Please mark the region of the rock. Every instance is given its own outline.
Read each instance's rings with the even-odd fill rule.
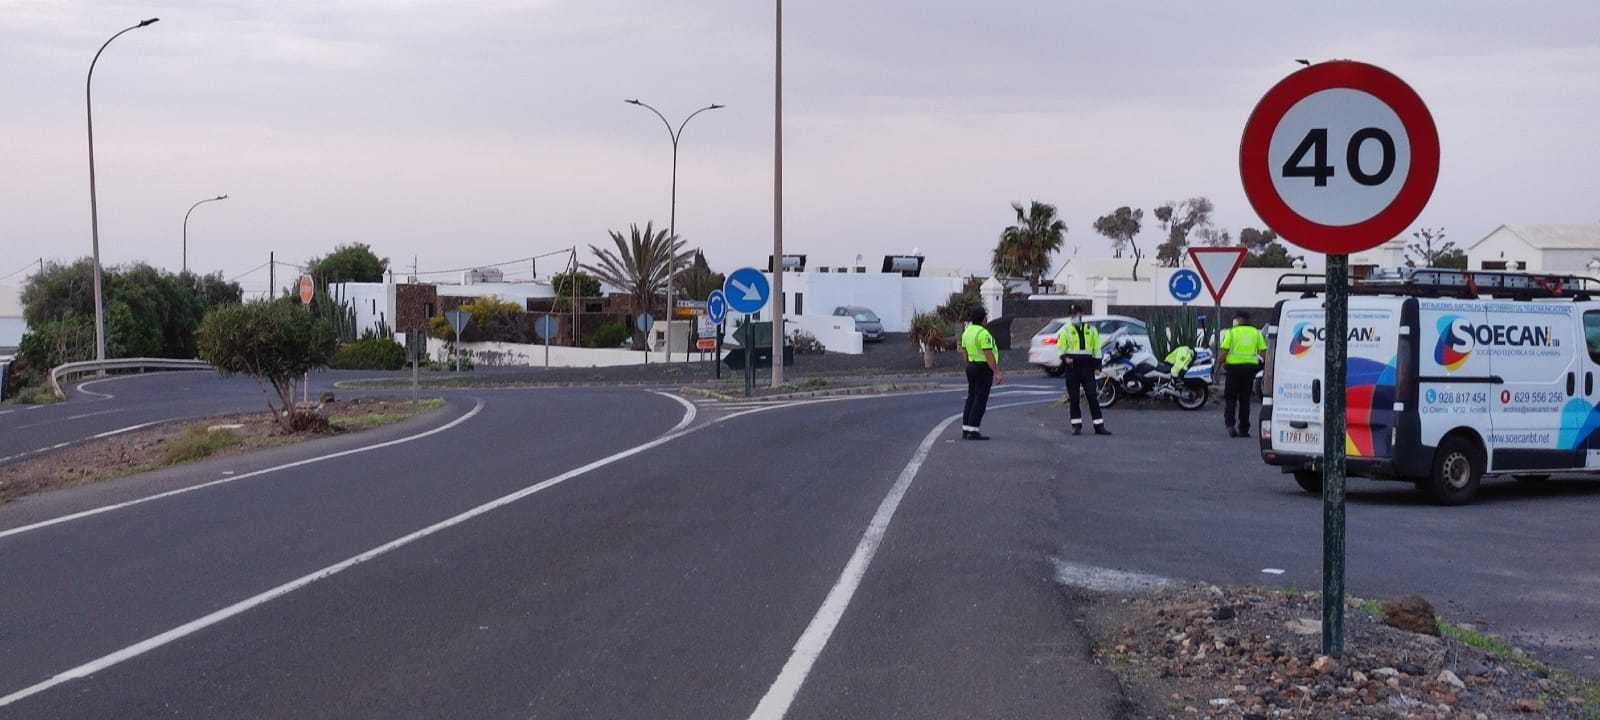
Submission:
[[[1311,619],[1299,618],[1288,622],[1286,626],[1289,631],[1297,635],[1319,635],[1321,632],[1321,626],[1320,621]]]
[[[1386,678],[1396,677],[1399,675],[1399,671],[1394,668],[1388,667],[1381,667],[1372,671],[1373,675]]]
[[[1212,619],[1219,622],[1234,619],[1236,616],[1236,610],[1230,605],[1224,605],[1215,609],[1212,613]]]
[[[1325,655],[1323,656],[1318,656],[1312,664],[1311,669],[1318,673],[1330,673],[1338,667],[1338,661],[1331,657]]]
[[[1351,682],[1360,685],[1368,683],[1368,676],[1360,671],[1352,671],[1350,678]]]
[[[1438,621],[1434,609],[1428,601],[1417,595],[1409,595],[1384,603],[1380,606],[1384,614],[1384,623],[1397,628],[1420,634],[1435,636],[1439,636]]]
[[[1466,685],[1454,672],[1447,669],[1441,671],[1437,679],[1439,683],[1458,689],[1465,689]]]
[[[1408,675],[1420,677],[1427,674],[1426,668],[1418,664],[1409,662],[1403,662],[1396,665],[1399,672]]]

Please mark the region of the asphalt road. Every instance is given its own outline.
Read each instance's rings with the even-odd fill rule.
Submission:
[[[1124,569],[1186,580],[1319,587],[1321,505],[1256,457],[1253,443],[1225,438],[1216,411],[1117,408],[1107,416],[1115,437],[1066,437],[1054,382],[1009,374],[984,424],[990,443],[956,441],[960,391],[753,406],[697,402],[643,387],[454,393],[445,412],[375,433],[123,479],[0,505],[0,717],[383,717],[916,718],[1115,717],[1115,685],[1089,663],[1073,600],[1054,580],[1061,565]],[[1493,484],[1473,507],[1434,508],[1406,485],[1354,481],[1350,498],[1350,592],[1375,597],[1420,591],[1452,619],[1474,622],[1543,656],[1600,677],[1593,617],[1600,617],[1591,520],[1600,506],[1600,483]]]

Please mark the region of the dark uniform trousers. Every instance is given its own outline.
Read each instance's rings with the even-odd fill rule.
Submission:
[[[1230,430],[1235,430],[1242,434],[1248,434],[1251,420],[1252,385],[1260,366],[1255,363],[1225,364],[1224,413],[1225,423]],[[1239,424],[1234,424],[1236,416]]]
[[[1096,425],[1103,424],[1102,412],[1098,400],[1095,376],[1094,357],[1086,355],[1068,355],[1075,361],[1066,366],[1064,374],[1069,401],[1071,424],[1076,427],[1082,425],[1082,415],[1080,407],[1080,392],[1086,395],[1092,421]]]
[[[994,372],[986,362],[969,362],[966,369],[966,375],[968,383],[968,391],[963,414],[963,428],[980,428],[994,379]]]

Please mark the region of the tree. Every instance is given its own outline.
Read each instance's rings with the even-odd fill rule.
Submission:
[[[601,293],[601,283],[591,275],[580,270],[555,275],[552,279],[552,283],[555,293],[555,300],[553,304],[553,311],[562,313],[570,312],[572,308],[571,300],[572,290],[575,283],[580,298],[598,298]]]
[[[1188,238],[1192,231],[1209,229],[1211,225],[1210,217],[1215,207],[1207,197],[1199,196],[1180,202],[1168,202],[1156,208],[1153,212],[1167,238],[1157,249],[1157,262],[1164,267],[1176,267],[1180,265],[1188,246]]]
[[[696,250],[691,266],[677,276],[678,293],[685,298],[702,301],[708,297],[711,291],[721,289],[725,283],[725,275],[712,271],[700,250]]]
[[[1445,241],[1444,227],[1435,229],[1421,228],[1411,234],[1415,241],[1406,245],[1407,266],[1429,268],[1440,267],[1462,269],[1466,268],[1466,257],[1464,252],[1457,247],[1453,241]]]
[[[1100,217],[1093,223],[1096,232],[1112,240],[1113,248],[1116,257],[1121,257],[1122,247],[1130,248],[1133,254],[1132,278],[1137,281],[1137,269],[1143,254],[1135,239],[1142,227],[1143,209],[1132,209],[1127,206],[1123,206],[1108,214]]]
[[[175,274],[140,263],[104,269],[102,275],[107,357],[195,357],[195,330],[209,309],[240,302],[242,291],[239,284],[225,281],[220,273],[197,275],[190,273]],[[20,294],[26,320],[31,328],[43,328],[58,323],[88,322],[92,331],[94,315],[92,260],[84,257],[68,265],[51,263],[30,278]]]
[[[1025,211],[1021,203],[1011,204],[1016,214],[1017,223],[1002,230],[999,242],[994,250],[991,266],[996,274],[1025,278],[1034,294],[1040,292],[1043,277],[1050,272],[1051,254],[1061,249],[1068,227],[1058,218],[1055,206],[1034,200]]]
[[[646,313],[656,308],[654,299],[664,292],[670,268],[681,270],[691,261],[692,255],[682,250],[684,243],[681,239],[669,235],[667,230],[655,231],[652,223],[648,223],[642,233],[636,224],[630,226],[630,236],[626,237],[615,231],[608,231],[616,247],[614,251],[590,245],[589,248],[598,261],[593,265],[584,264],[580,266],[604,282],[623,290],[631,296],[635,313]],[[634,348],[643,348],[643,333],[636,331]]]
[[[1239,234],[1240,244],[1248,250],[1243,262],[1243,267],[1292,268],[1293,258],[1288,255],[1288,248],[1279,242],[1277,233],[1272,230],[1261,230],[1247,226]]]
[[[389,263],[389,259],[377,257],[365,243],[355,243],[338,246],[328,255],[307,260],[305,272],[313,277],[317,285],[324,286],[334,283],[353,282],[382,282]]]
[[[327,366],[338,346],[335,331],[327,321],[303,309],[281,303],[252,302],[219,308],[207,315],[196,334],[201,358],[217,368],[221,375],[245,374],[257,381],[269,410],[287,432],[294,432],[313,426],[316,415],[295,410],[294,393],[297,380],[309,371]],[[268,390],[269,384],[277,397],[277,404]]]

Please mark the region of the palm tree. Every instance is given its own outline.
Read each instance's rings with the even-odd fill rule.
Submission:
[[[656,298],[665,294],[670,264],[680,271],[692,261],[693,253],[683,251],[684,241],[674,236],[669,236],[667,230],[654,231],[652,223],[648,223],[642,232],[635,224],[630,225],[630,236],[626,238],[617,231],[607,231],[616,246],[615,252],[590,245],[590,249],[597,259],[595,265],[583,264],[582,268],[607,284],[624,290],[631,296],[635,313],[645,313],[657,309]],[[644,333],[634,330],[635,348],[642,347]]]
[[[1058,218],[1055,206],[1034,200],[1025,211],[1021,204],[1014,202],[1012,206],[1016,214],[1017,224],[1003,229],[990,266],[996,274],[1025,278],[1034,293],[1040,292],[1043,277],[1049,273],[1052,254],[1063,247],[1067,226]]]

